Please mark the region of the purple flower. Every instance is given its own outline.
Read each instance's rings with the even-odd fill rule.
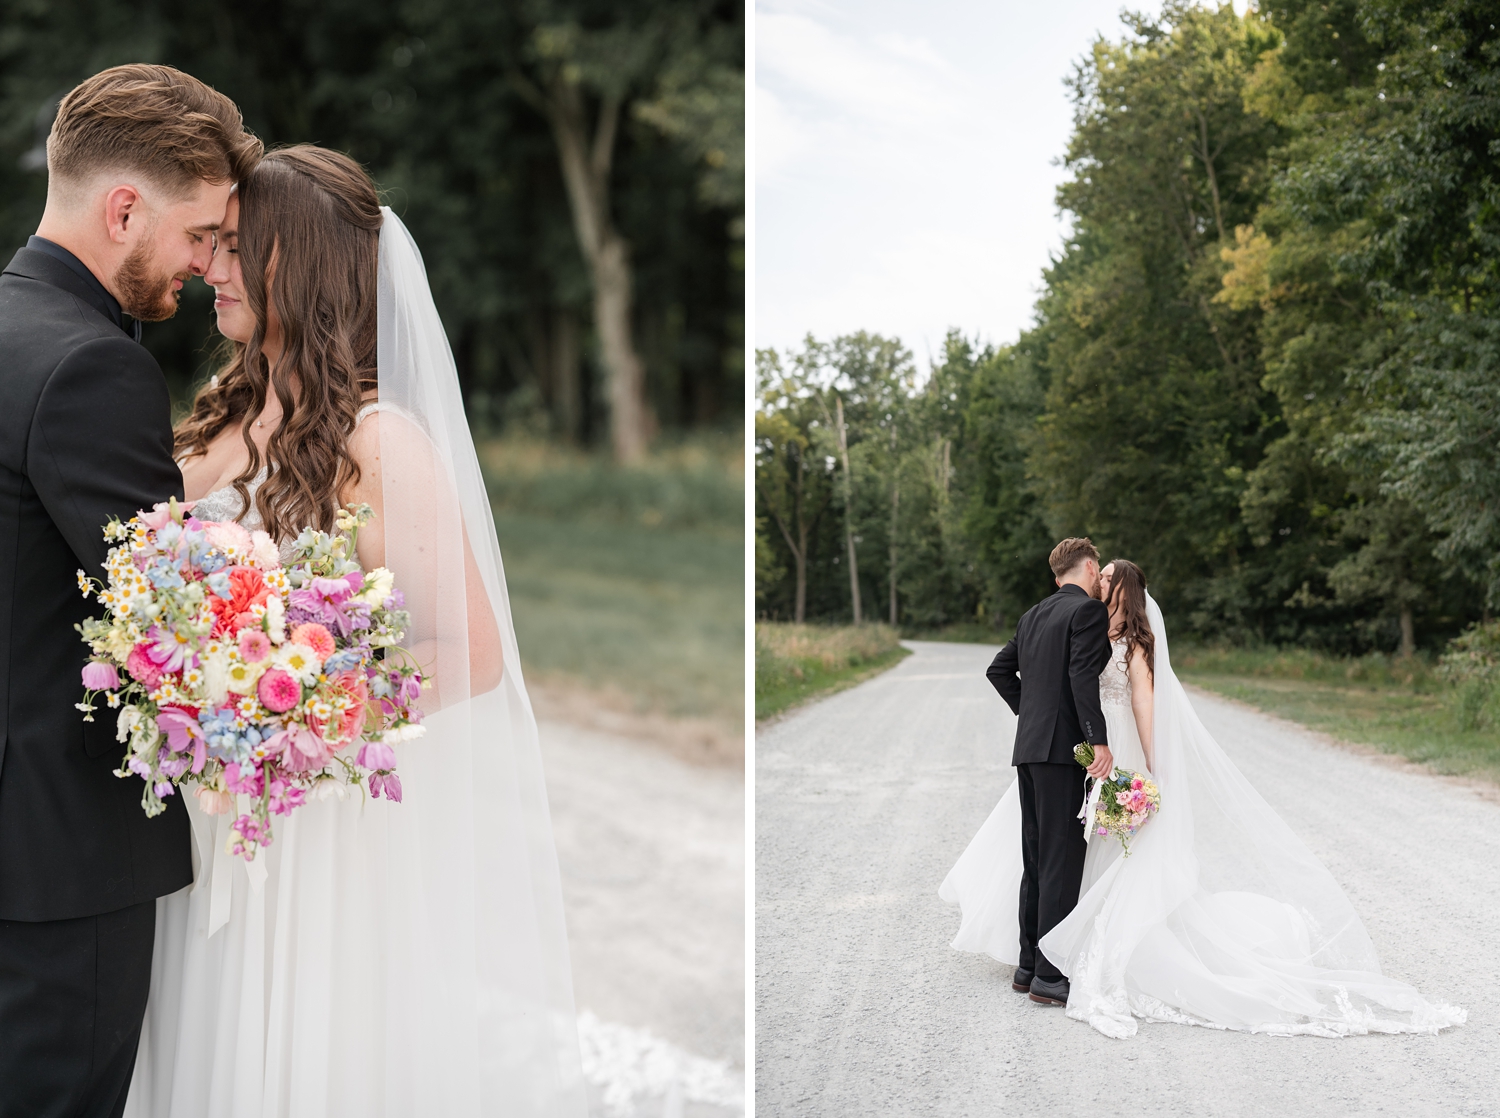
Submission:
[[[303,588],[292,591],[289,598],[288,622],[292,621],[294,616],[318,622],[330,628],[336,628],[341,636],[347,637],[354,628],[367,625],[370,607],[362,602],[350,600],[354,591],[348,578],[312,578]]]
[[[110,664],[98,661],[89,661],[82,670],[82,683],[85,689],[90,691],[113,690],[120,686],[119,676],[114,666]]]
[[[155,793],[160,798],[164,798],[168,796],[173,795],[175,791],[174,787],[170,781],[160,781],[155,784]]]
[[[370,789],[373,798],[380,798],[383,792],[388,799],[394,802],[402,802],[402,790],[399,778],[395,773],[380,774],[376,773],[369,778]]]
[[[371,771],[394,770],[396,766],[396,759],[394,751],[391,746],[382,741],[373,741],[365,744],[360,750],[356,760],[358,765]]]

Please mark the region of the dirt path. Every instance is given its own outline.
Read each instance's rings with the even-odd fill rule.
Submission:
[[[1131,1041],[1114,1041],[1010,991],[1010,967],[949,949],[958,916],[935,895],[942,879],[1013,777],[1007,761],[1014,720],[982,676],[994,648],[911,641],[915,654],[883,676],[796,713],[758,735],[756,754],[756,1111],[763,1118],[799,1115],[1097,1115],[1111,1113],[1190,1115],[1497,1115],[1500,1100],[1500,805],[1419,771],[1400,771],[1233,704],[1198,693],[1192,699],[1205,723],[1249,778],[1345,886],[1377,946],[1385,971],[1469,1009],[1469,1024],[1436,1037],[1272,1038],[1165,1025],[1147,1026]]]
[[[597,720],[544,717],[540,723],[542,750],[562,877],[585,1067],[595,1118],[672,1117],[724,1118],[744,1112],[744,781],[742,768],[685,762],[673,747],[597,728]]]

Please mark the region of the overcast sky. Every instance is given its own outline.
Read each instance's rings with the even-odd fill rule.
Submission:
[[[755,24],[756,346],[794,346],[809,331],[821,338],[860,329],[901,337],[924,368],[950,326],[997,343],[1010,342],[1029,324],[1042,271],[1064,232],[1053,202],[1072,116],[1064,79],[1098,34],[1120,38],[1119,0],[757,0]]]

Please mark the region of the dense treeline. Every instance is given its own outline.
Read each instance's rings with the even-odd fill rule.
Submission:
[[[187,70],[233,97],[267,145],[314,142],[348,152],[367,166],[421,244],[474,418],[482,425],[515,424],[577,441],[611,442],[622,457],[635,458],[658,427],[738,426],[743,407],[743,6],[721,0],[460,0],[278,0],[246,5],[203,5],[171,0],[0,0],[0,243],[14,249],[35,229],[45,194],[44,142],[59,96],[92,72],[127,61],[163,62]],[[192,283],[177,320],[147,329],[146,338],[182,398],[211,350],[211,294]]]
[[[1157,17],[1129,16],[1122,41],[1098,41],[1071,81],[1076,118],[1058,203],[1072,220],[1071,237],[1047,273],[1034,324],[1014,345],[985,349],[953,333],[940,360],[922,377],[898,343],[862,334],[757,356],[757,603],[766,616],[847,619],[858,609],[912,629],[979,620],[1002,629],[1051,586],[1044,558],[1057,537],[1089,533],[1107,554],[1136,559],[1177,624],[1201,633],[1357,652],[1438,644],[1500,601],[1500,41],[1495,6],[1466,0],[1279,0],[1247,14],[1170,2]]]

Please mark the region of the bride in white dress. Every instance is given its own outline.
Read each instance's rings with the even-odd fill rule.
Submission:
[[[1151,773],[1161,792],[1161,807],[1132,840],[1129,858],[1116,838],[1091,835],[1078,903],[1072,912],[1041,939],[1039,947],[1071,981],[1066,1013],[1113,1038],[1133,1036],[1139,1019],[1281,1035],[1345,1036],[1370,1033],[1431,1032],[1465,1022],[1464,1009],[1426,999],[1411,986],[1382,975],[1372,943],[1347,897],[1328,871],[1251,786],[1202,725],[1172,670],[1163,618],[1136,565],[1118,560],[1104,569],[1113,654],[1100,679],[1100,697],[1116,767]],[[940,897],[961,907],[961,926],[952,946],[1015,965],[1019,959],[1018,897],[1022,873],[1019,793],[1014,782],[941,885]]]
[[[407,646],[433,682],[421,700],[427,736],[398,745],[399,803],[352,794],[312,802],[275,822],[274,840],[249,865],[225,852],[229,815],[207,816],[190,797],[196,881],[189,889],[159,901],[151,995],[126,1114],[156,1118],[370,1118],[583,1117],[586,1113],[560,891],[533,717],[522,680],[495,534],[447,343],[415,244],[357,164],[342,155],[303,145],[269,154],[232,199],[208,281],[233,359],[199,396],[177,434],[186,490],[197,515],[267,529],[285,554],[303,525],[329,528],[340,504],[369,503],[377,517],[357,538],[361,567],[390,567],[413,618]]]

